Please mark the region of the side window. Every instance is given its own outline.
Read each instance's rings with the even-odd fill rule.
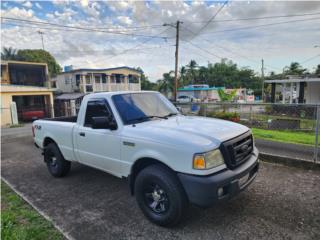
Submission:
[[[92,100],[88,102],[86,111],[85,120],[84,126],[89,127],[91,127],[92,123],[92,117],[104,117],[102,116],[108,117],[112,115],[111,112],[107,106],[107,105],[104,100]]]

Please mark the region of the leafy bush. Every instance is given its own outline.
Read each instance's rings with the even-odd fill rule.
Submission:
[[[227,112],[221,111],[223,112],[210,112],[206,115],[209,117],[217,118],[231,121],[238,122],[240,121],[240,115],[236,112]]]

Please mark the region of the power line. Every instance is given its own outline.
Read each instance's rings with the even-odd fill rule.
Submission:
[[[320,57],[320,54],[318,54],[316,55],[301,62],[301,64],[303,64],[319,57]]]
[[[1,19],[17,21],[31,23],[41,24],[51,26],[56,26],[69,29],[85,30],[94,32],[98,32],[112,34],[124,35],[131,36],[143,37],[154,38],[154,36],[140,34],[128,33],[119,32],[102,30],[97,29],[93,28],[89,28],[74,26],[70,26],[61,24],[38,21],[37,21],[22,19],[15,18],[1,17]],[[167,37],[162,36],[157,36],[157,38],[161,38],[163,39]]]
[[[72,29],[57,27],[56,28],[52,27],[47,27],[47,25],[43,25],[45,26],[35,24],[27,25],[25,23],[21,23],[9,22],[2,22],[2,24],[12,26],[17,26],[26,28],[43,29],[55,31],[60,31],[77,32],[92,32],[92,30],[88,30]],[[135,31],[143,31],[148,29],[136,29],[138,30],[134,30]],[[158,27],[154,27],[153,29],[163,27],[162,25]],[[124,31],[120,31],[118,32],[122,32]],[[130,30],[130,31],[134,31],[132,30]],[[128,33],[128,32],[129,31],[125,32]],[[98,27],[97,29],[99,29]],[[131,33],[130,35],[132,35]]]
[[[243,30],[251,29],[256,28],[271,26],[275,25],[291,23],[296,22],[300,22],[316,20],[320,19],[320,18],[310,18],[308,19],[303,19],[287,21],[283,22],[279,22],[266,24],[261,25],[249,26],[237,28],[221,30],[217,31],[209,32],[201,34],[201,35],[205,35],[215,33],[221,33],[234,31]]]
[[[258,17],[247,18],[229,19],[224,19],[216,20],[213,22],[224,22],[241,21],[259,20],[269,19],[280,18],[298,17],[303,16],[308,16],[319,15],[320,13],[320,12],[315,12],[317,13],[309,13],[301,14],[283,15],[276,15],[272,16]],[[186,22],[193,23],[203,23],[208,21],[191,21],[185,20]]]
[[[206,53],[211,55],[219,59],[223,59],[223,57],[217,55],[199,46],[195,44],[190,41],[186,40],[182,40],[188,43],[194,47],[199,49]]]
[[[226,0],[223,4],[216,12],[206,23],[204,26],[202,26],[198,32],[198,34],[210,24],[221,11],[225,6],[228,2],[228,0]]]
[[[67,27],[75,27],[77,26],[72,26],[64,25],[56,23],[52,23],[43,21],[39,21],[23,19],[19,18],[3,17],[0,18],[4,19],[9,20],[26,22],[35,24],[48,25],[60,26]],[[158,27],[162,27],[164,25],[160,24],[157,24],[159,25],[155,25],[137,26],[130,26],[123,28],[122,29],[118,27],[119,28],[110,28],[100,27],[96,27],[93,29],[108,30],[132,30],[141,29]]]
[[[141,43],[140,43],[135,46],[131,48],[126,49],[121,52],[118,54],[116,54],[108,58],[109,59],[125,54],[125,53],[143,45],[150,41],[154,38],[156,38],[160,35],[167,31],[168,30],[170,29],[168,28],[164,30],[150,38],[146,40]],[[102,62],[100,61],[94,61],[96,62],[92,62],[95,63]]]

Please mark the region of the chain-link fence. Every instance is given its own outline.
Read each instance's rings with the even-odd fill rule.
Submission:
[[[292,104],[258,104],[254,103],[250,104],[228,103],[175,103],[182,113],[188,115],[193,115],[217,118],[233,121],[243,124],[251,128],[257,139],[264,139],[257,141],[261,144],[267,144],[266,141],[275,141],[279,143],[274,145],[274,151],[276,147],[286,147],[289,149],[282,149],[283,155],[297,155],[297,157],[303,156],[304,159],[320,162],[319,139],[320,105]],[[268,145],[268,151],[272,151],[272,147]],[[299,147],[301,150],[298,152]]]
[[[256,137],[258,144],[261,144],[261,149],[265,148],[270,152],[282,150],[282,155],[288,155],[313,161],[320,163],[319,137],[320,117],[320,105],[292,104],[261,104],[217,103],[176,103],[175,105],[180,108],[182,113],[188,115],[193,115],[217,118],[228,120],[240,123],[252,128],[253,133]],[[68,103],[55,104],[54,108],[50,105],[31,107],[17,108],[17,114],[19,123],[30,122],[34,120],[53,116],[57,117],[62,116],[73,116],[77,115],[81,104],[75,101],[74,104]],[[2,122],[8,119],[11,123],[11,113],[10,108],[1,108],[1,118]]]

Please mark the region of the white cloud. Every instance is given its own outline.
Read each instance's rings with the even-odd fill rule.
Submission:
[[[201,65],[221,60],[189,44],[185,40],[191,41],[196,45],[214,54],[234,60],[240,66],[249,66],[259,71],[261,58],[265,59],[266,64],[281,68],[293,61],[302,61],[313,56],[317,53],[313,46],[319,43],[320,33],[316,27],[320,25],[320,21],[310,21],[237,31],[218,33],[209,33],[216,31],[296,19],[310,18],[312,17],[280,18],[250,21],[212,22],[203,30],[199,36],[195,36],[186,29],[196,32],[213,16],[221,4],[216,2],[208,4],[202,1],[187,2],[183,1],[151,1],[147,2],[135,1],[90,2],[56,1],[52,11],[42,10],[46,17],[37,18],[32,10],[23,6],[10,8],[2,7],[1,16],[51,22],[73,26],[109,28],[118,28],[124,30],[129,26],[138,26],[161,25],[165,23],[173,23],[178,20],[183,20],[180,33],[181,39],[179,65],[185,65],[193,58]],[[159,39],[153,39],[137,48],[147,48],[143,50],[128,51],[120,55],[124,50],[132,48],[146,40],[147,38],[108,34],[100,32],[72,31],[63,31],[44,29],[44,36],[45,48],[53,54],[61,65],[73,65],[79,67],[106,67],[126,65],[134,67],[140,66],[153,81],[159,79],[164,72],[174,69],[174,44],[175,28],[170,28],[161,35],[169,37],[167,41]],[[259,2],[231,2],[219,13],[216,20],[293,14],[313,12],[319,12],[320,6],[319,2],[273,2],[269,1]],[[1,31],[1,41],[7,45],[16,48],[41,48],[41,39],[37,33],[38,28],[16,27],[3,25]],[[133,33],[154,36],[165,30],[162,26],[132,31],[126,30]],[[319,58],[309,62],[304,66],[310,68],[319,63]],[[112,13],[106,16],[101,10],[105,9],[108,13],[106,6],[112,9]],[[38,2],[33,3],[39,10]]]
[[[124,11],[130,8],[130,3],[127,1],[110,1],[106,2],[106,3],[108,7],[109,6],[112,11]]]
[[[129,18],[131,17],[125,16],[118,16],[117,18],[119,21],[120,22],[127,25],[131,25],[133,21],[131,21],[133,20]]]
[[[32,8],[33,5],[32,4],[30,1],[26,1],[28,2],[25,2],[22,4],[23,6],[28,8]]]
[[[38,9],[42,9],[42,6],[37,2],[36,1],[35,5]]]
[[[13,7],[14,8],[6,9],[7,10],[2,9],[1,11],[1,15],[4,17],[9,17],[16,18],[27,19],[33,17],[34,13],[32,9],[27,10],[23,8]]]

